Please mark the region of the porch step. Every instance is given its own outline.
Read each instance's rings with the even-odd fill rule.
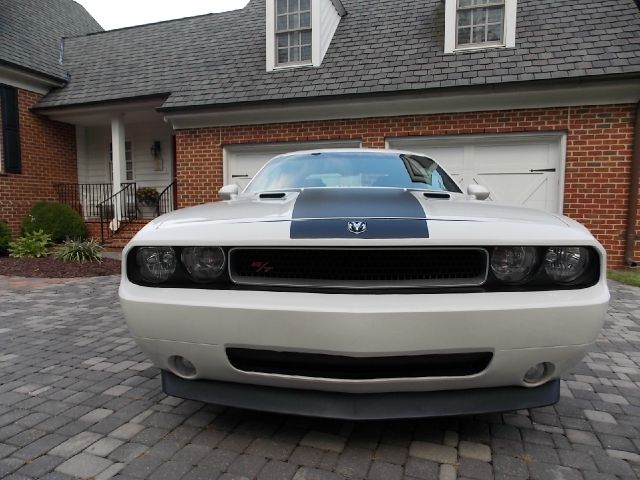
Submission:
[[[115,249],[123,249],[127,244],[135,235],[139,231],[151,220],[136,220],[125,224],[109,239],[105,239],[104,248],[108,250]]]

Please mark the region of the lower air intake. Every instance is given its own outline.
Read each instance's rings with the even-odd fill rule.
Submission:
[[[304,377],[355,380],[365,380],[399,378],[450,377],[459,377],[472,375],[482,372],[489,364],[493,355],[489,352],[378,357],[353,357],[332,355],[233,348],[228,348],[227,353],[228,359],[233,367],[241,371]]]

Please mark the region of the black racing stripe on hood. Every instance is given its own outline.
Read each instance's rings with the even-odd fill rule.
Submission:
[[[384,189],[380,188],[358,189],[317,189],[303,190],[296,200],[292,216],[290,235],[292,239],[352,238],[369,239],[428,238],[429,234],[425,213],[419,201],[409,192],[399,189]],[[355,235],[349,229],[349,221],[366,222],[366,231]]]

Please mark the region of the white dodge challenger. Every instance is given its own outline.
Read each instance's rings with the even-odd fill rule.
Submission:
[[[189,208],[157,218],[135,236],[123,253],[122,279],[119,294],[128,325],[139,346],[162,372],[163,389],[169,395],[223,405],[282,413],[349,419],[372,419],[458,415],[512,410],[553,404],[559,400],[559,378],[593,346],[602,325],[609,299],[604,249],[585,228],[569,218],[536,210],[484,202],[490,192],[475,184],[465,194],[437,162],[420,154],[383,150],[318,150],[274,157],[241,192],[235,184],[219,191],[226,201]]]

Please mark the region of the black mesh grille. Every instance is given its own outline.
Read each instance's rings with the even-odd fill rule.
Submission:
[[[347,287],[374,288],[384,286],[394,287],[421,286],[458,286],[481,285],[486,279],[488,253],[481,249],[265,249],[238,248],[231,251],[230,258],[231,277],[238,284],[249,284],[328,287],[342,286]]]
[[[487,367],[493,356],[491,352],[483,352],[377,357],[353,357],[332,355],[233,348],[228,348],[227,353],[229,361],[236,369],[251,372],[322,378],[363,380],[367,379],[441,377],[470,376],[481,372]]]

